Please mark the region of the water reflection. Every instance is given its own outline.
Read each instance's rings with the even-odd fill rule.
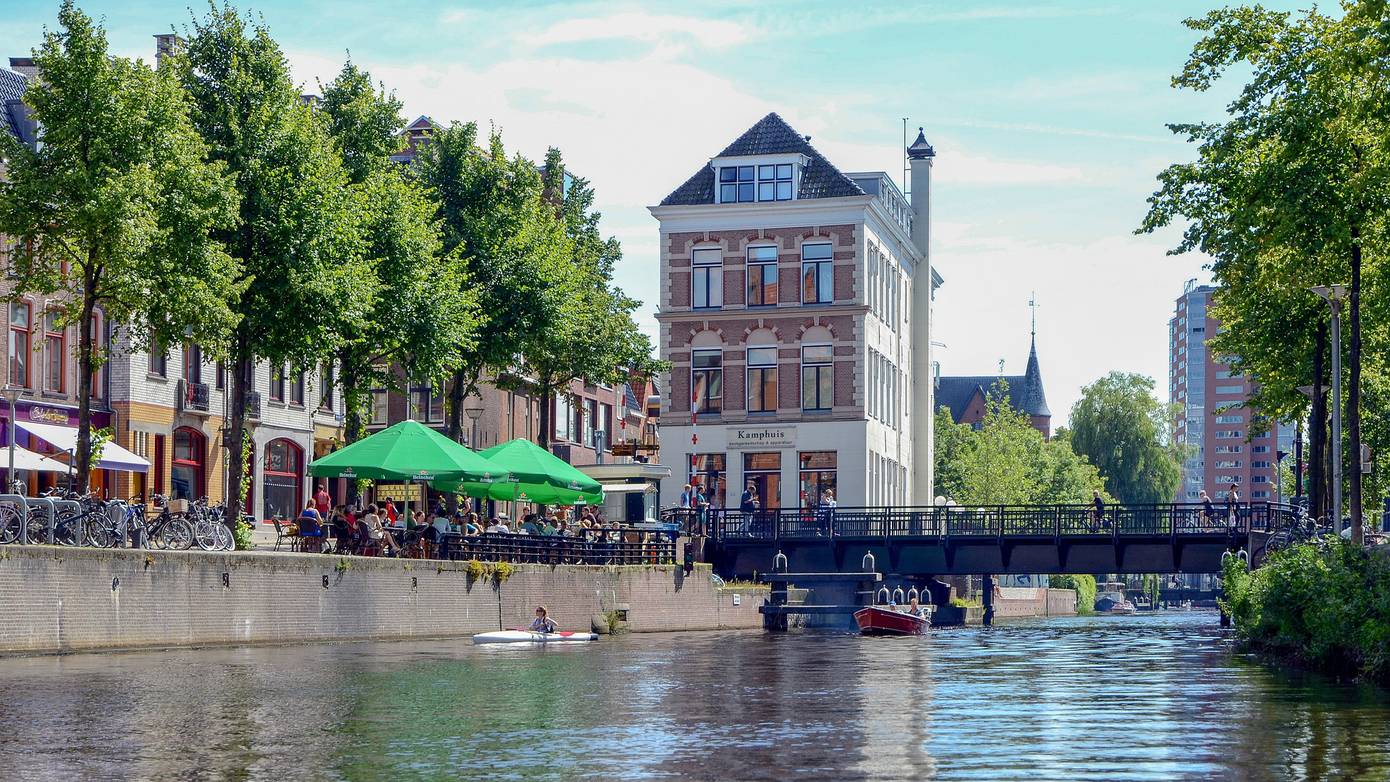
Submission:
[[[0,747],[0,777],[20,779],[267,779],[349,780],[480,779],[1039,779],[1154,780],[1210,778],[1390,779],[1390,696],[1385,691],[1278,673],[1230,654],[1212,614],[1055,620],[942,633],[921,639],[868,639],[839,635],[728,633],[621,637],[585,647],[543,649],[475,648],[460,642],[355,644],[8,659],[0,670],[0,720],[10,728]]]

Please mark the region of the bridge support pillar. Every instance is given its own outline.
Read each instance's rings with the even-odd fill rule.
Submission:
[[[995,595],[996,581],[994,576],[986,574],[983,578],[983,626],[992,626],[995,613]]]

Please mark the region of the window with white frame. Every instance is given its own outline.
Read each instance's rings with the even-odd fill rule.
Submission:
[[[775,306],[778,298],[778,251],[776,246],[748,247],[747,256],[747,306]]]
[[[806,411],[827,411],[831,409],[833,401],[833,347],[829,345],[808,345],[802,347],[802,408]]]
[[[792,200],[794,172],[792,163],[721,166],[719,170],[719,203],[739,203],[783,201]]]
[[[802,245],[802,302],[809,304],[829,303],[833,301],[833,255],[830,243],[814,243]]]
[[[747,352],[747,370],[748,412],[753,413],[776,412],[778,403],[777,362],[777,347],[748,347]]]
[[[692,350],[692,394],[693,412],[698,413],[719,413],[722,409],[722,349]]]
[[[692,309],[715,309],[722,307],[722,251],[718,248],[700,248],[692,251]]]

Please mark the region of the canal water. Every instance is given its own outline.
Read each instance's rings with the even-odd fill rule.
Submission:
[[[831,634],[704,633],[624,636],[566,648],[476,648],[465,641],[345,644],[7,659],[0,663],[0,779],[490,780],[657,779],[732,780],[970,780],[1390,779],[1390,692],[1279,672],[1233,653],[1212,612],[1130,617],[1065,618],[938,632],[928,637],[871,639]]]

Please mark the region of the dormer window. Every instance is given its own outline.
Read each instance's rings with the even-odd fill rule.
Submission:
[[[793,200],[793,165],[789,163],[724,166],[719,167],[719,203],[735,203],[783,201]]]

